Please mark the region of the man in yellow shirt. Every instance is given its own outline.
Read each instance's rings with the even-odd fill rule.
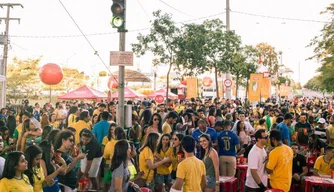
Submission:
[[[99,116],[99,114],[105,110],[106,106],[104,103],[100,103],[98,106],[98,108],[94,110],[93,115],[94,117],[95,114]]]
[[[171,126],[176,123],[176,122],[178,118],[178,114],[177,116],[176,112],[172,111],[171,113],[170,111],[166,117],[166,120],[162,127],[162,130],[164,134],[166,133],[170,133],[169,134],[173,131],[172,130]]]
[[[321,156],[318,157],[315,163],[314,168],[314,173],[312,173],[316,176],[326,175],[329,176],[331,175],[331,172],[334,168],[334,147],[328,146],[325,151],[325,155]]]
[[[186,159],[180,162],[177,169],[177,177],[176,181],[172,187],[173,189],[177,191],[181,191],[183,185],[183,192],[205,191],[204,190],[204,189],[207,183],[206,178],[206,171],[204,163],[200,160],[195,157],[194,154],[195,146],[196,144],[194,138],[190,136],[185,136],[182,141],[181,144],[182,149],[185,155]]]
[[[270,135],[270,139],[271,145],[275,148],[270,152],[267,165],[266,164],[267,171],[270,175],[270,184],[272,188],[277,189],[283,190],[285,192],[289,192],[291,184],[292,178],[293,153],[292,149],[288,146],[283,144],[282,142],[281,135],[280,131],[276,130],[271,130]]]
[[[79,121],[74,124],[73,127],[74,128],[76,129],[75,140],[75,144],[78,144],[80,141],[80,137],[79,135],[81,131],[85,128],[90,129],[90,126],[88,122],[90,121],[89,111],[88,113],[88,111],[84,111],[82,112],[81,112],[79,117]]]

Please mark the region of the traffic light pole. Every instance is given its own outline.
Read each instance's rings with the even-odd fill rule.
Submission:
[[[124,109],[124,93],[125,81],[124,83],[125,66],[119,66],[119,77],[118,96],[118,112],[117,117],[118,115],[118,121],[117,123],[119,127],[125,128],[125,119],[124,114],[125,116]],[[125,51],[125,32],[120,32],[119,51]]]
[[[230,0],[226,0],[226,30],[229,31],[230,31]],[[228,87],[226,87],[226,98],[230,100],[231,100],[232,96],[232,86]],[[232,81],[231,75],[230,71],[227,71],[226,75],[226,79],[228,79]],[[224,87],[224,83],[223,81],[223,85]]]

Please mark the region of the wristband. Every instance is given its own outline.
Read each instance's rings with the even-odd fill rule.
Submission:
[[[258,185],[261,189],[266,188],[262,182],[259,184]]]

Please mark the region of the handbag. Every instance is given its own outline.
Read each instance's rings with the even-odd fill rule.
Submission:
[[[147,179],[149,176],[151,170],[149,170],[147,177],[145,179],[141,178],[136,179],[134,182],[136,184],[141,188],[144,187],[146,187],[146,183]]]

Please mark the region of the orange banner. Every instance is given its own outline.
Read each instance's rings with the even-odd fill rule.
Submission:
[[[262,80],[260,84],[261,88],[261,97],[265,99],[270,98],[271,94],[271,82],[269,78],[262,78]]]
[[[194,98],[196,98],[198,96],[198,92],[196,91],[198,91],[197,84],[197,78],[188,78],[186,79],[187,83],[187,98],[189,99],[193,97]]]
[[[222,81],[218,81],[219,93],[219,97],[222,98],[223,96],[223,91],[224,87],[223,86],[223,82]]]
[[[290,93],[290,87],[289,86],[281,85],[280,86],[280,96],[283,97],[288,97]]]
[[[259,101],[260,99],[261,89],[260,85],[262,80],[263,75],[261,74],[251,74],[250,77],[250,81],[248,91],[248,100],[251,101]]]

